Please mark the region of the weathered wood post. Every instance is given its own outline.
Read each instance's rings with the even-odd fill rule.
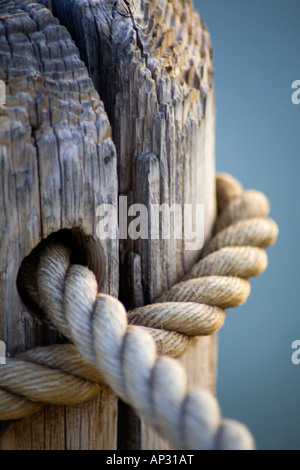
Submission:
[[[26,2],[9,2],[0,6],[0,39],[0,78],[6,82],[6,105],[1,106],[0,129],[1,183],[1,241],[0,270],[1,274],[0,295],[1,300],[0,337],[6,342],[8,352],[11,356],[37,345],[43,345],[56,341],[55,331],[35,317],[24,307],[17,290],[16,280],[21,262],[41,240],[62,229],[81,228],[84,234],[91,235],[97,246],[99,241],[96,235],[96,208],[101,203],[110,202],[117,206],[116,155],[109,124],[102,105],[69,34],[43,6],[29,2],[26,9]],[[116,425],[117,399],[106,386],[98,397],[80,406],[64,407],[47,406],[40,412],[22,420],[12,423],[1,438],[1,449],[14,449],[113,448],[116,444]],[[118,240],[108,240],[102,243],[106,269],[103,277],[102,290],[116,296],[118,292]],[[84,236],[78,243],[84,245]]]
[[[80,228],[84,234],[92,236],[93,244],[87,246],[83,235],[78,235],[80,248],[89,252],[99,245],[105,254],[103,280],[100,290],[119,296],[128,309],[151,302],[163,291],[179,280],[198,257],[200,248],[189,250],[188,240],[174,237],[182,220],[170,217],[169,223],[170,237],[151,238],[151,221],[147,237],[134,239],[127,235],[118,240],[99,241],[96,235],[96,207],[104,201],[118,205],[117,194],[126,202],[125,211],[133,204],[142,204],[151,216],[154,204],[169,207],[178,204],[183,212],[184,204],[204,204],[204,239],[209,237],[215,220],[214,115],[213,71],[209,36],[191,1],[177,0],[173,2],[152,0],[121,1],[53,0],[48,5],[65,30],[43,5],[16,1],[10,2],[0,10],[1,28],[0,78],[6,82],[7,104],[0,108],[0,150],[2,170],[1,196],[4,204],[0,211],[2,235],[0,259],[1,283],[0,287],[1,305],[0,339],[4,340],[11,355],[34,346],[57,341],[56,334],[49,334],[49,327],[31,315],[21,302],[16,285],[18,271],[22,261],[41,240],[62,229]],[[104,386],[101,396],[82,405],[67,407],[46,407],[41,412],[11,424],[2,435],[0,448],[23,449],[39,448],[94,449],[168,449],[168,444],[161,439],[126,406],[118,401],[108,388]],[[194,339],[187,353],[180,359],[188,373],[190,383],[214,390],[215,340],[213,336]],[[123,217],[124,211],[119,215],[126,233],[131,219]],[[121,262],[118,266],[118,248]]]

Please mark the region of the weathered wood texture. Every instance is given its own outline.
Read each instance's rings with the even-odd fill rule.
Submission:
[[[6,342],[8,354],[12,355],[37,345],[48,344],[56,339],[55,331],[33,316],[22,304],[16,288],[16,279],[21,261],[42,239],[62,228],[81,227],[85,233],[93,236],[96,243],[100,243],[96,235],[96,207],[106,201],[117,206],[116,150],[111,138],[111,129],[102,104],[84,65],[68,32],[46,8],[29,0],[0,1],[0,77],[6,84],[6,105],[0,106],[0,130],[1,194],[0,217],[1,236],[0,257],[0,306],[0,338]],[[80,406],[60,407],[47,406],[40,412],[27,418],[10,424],[1,437],[0,449],[114,449],[116,445],[117,400],[108,387],[104,387],[98,397]],[[118,295],[118,240],[107,240],[101,245],[106,256],[104,265],[105,269],[101,291]]]
[[[213,72],[209,35],[190,1],[177,0],[173,1],[143,0],[132,1],[52,0],[53,12],[70,31],[88,68],[91,77],[104,102],[111,124],[118,157],[119,194],[127,197],[128,206],[134,203],[144,204],[151,211],[154,204],[178,205],[204,203],[204,224],[205,240],[210,235],[215,216],[214,153],[214,105]],[[170,223],[171,239],[120,239],[120,299],[129,307],[151,302],[163,291],[180,279],[199,255],[199,250],[188,250],[187,239],[175,240],[173,235],[181,220],[175,218]],[[191,351],[182,359],[192,383],[201,385],[212,390],[214,385],[215,338],[195,339]],[[132,443],[129,442],[130,428],[127,429],[125,440],[119,432],[119,443],[120,447],[166,448],[167,444],[162,441],[143,423],[140,436],[136,436],[137,426],[133,424]],[[128,416],[127,423],[133,423],[132,417]],[[120,418],[125,419],[124,409]]]

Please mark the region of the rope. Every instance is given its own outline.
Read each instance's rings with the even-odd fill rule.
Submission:
[[[237,181],[226,175],[220,175],[217,179],[218,206],[222,209],[217,220],[215,235],[204,248],[202,258],[182,281],[160,296],[154,304],[133,310],[127,314],[122,304],[111,296],[98,293],[98,287],[94,274],[86,267],[70,264],[70,254],[67,248],[61,245],[51,245],[46,248],[37,269],[38,296],[41,306],[55,326],[75,345],[57,345],[46,348],[36,348],[23,354],[0,368],[0,419],[16,419],[27,415],[39,409],[43,403],[70,404],[81,402],[99,392],[100,384],[107,383],[121,399],[132,406],[138,413],[177,449],[241,449],[254,447],[252,437],[243,425],[229,420],[221,419],[219,407],[214,397],[204,390],[187,390],[185,373],[177,361],[169,357],[160,357],[159,353],[164,351],[162,344],[166,338],[167,349],[174,355],[180,355],[187,346],[191,335],[212,334],[223,325],[226,308],[239,305],[245,301],[250,291],[250,284],[246,278],[260,274],[266,268],[267,258],[262,248],[272,245],[277,236],[277,226],[272,220],[266,218],[269,208],[266,198],[258,191],[244,192]],[[155,343],[161,348],[157,352]]]

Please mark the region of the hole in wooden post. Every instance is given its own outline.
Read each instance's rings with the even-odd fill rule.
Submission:
[[[18,292],[25,306],[42,320],[47,321],[46,315],[38,304],[35,293],[37,292],[36,277],[36,271],[40,256],[46,246],[57,243],[62,244],[71,250],[70,263],[86,266],[95,274],[100,290],[103,277],[103,256],[102,251],[97,241],[91,235],[86,235],[82,229],[77,227],[69,229],[62,229],[51,234],[40,242],[31,252],[28,256],[24,258],[19,269],[16,283]]]

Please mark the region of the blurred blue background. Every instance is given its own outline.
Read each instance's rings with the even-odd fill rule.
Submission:
[[[255,436],[257,449],[300,449],[300,365],[294,365],[291,360],[293,340],[300,339],[299,258],[299,236],[300,220],[299,216],[300,128],[300,105],[291,104],[292,82],[300,79],[300,0],[195,0],[195,6],[210,31],[214,55],[217,120],[216,141],[216,170],[231,173],[243,183],[244,187],[262,190],[269,198],[271,205],[271,215],[279,225],[280,233],[276,244],[268,249],[269,267],[260,277],[251,280],[252,291],[245,305],[228,311],[226,322],[219,334],[219,350],[217,392],[223,415],[244,422]]]

